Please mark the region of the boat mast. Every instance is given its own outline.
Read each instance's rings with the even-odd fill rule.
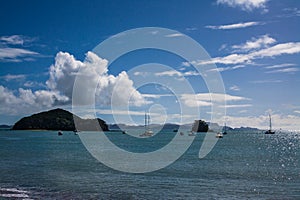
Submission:
[[[269,119],[270,125],[269,123],[270,127],[270,132],[272,129],[271,116],[269,113]]]
[[[145,122],[145,132],[147,129],[147,114],[145,110],[145,120],[144,118]]]

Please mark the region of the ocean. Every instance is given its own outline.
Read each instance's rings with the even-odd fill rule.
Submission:
[[[203,159],[198,159],[198,153],[205,134],[198,134],[189,149],[177,161],[165,168],[149,173],[134,174],[116,171],[104,165],[91,156],[82,143],[79,137],[72,132],[64,132],[62,136],[58,136],[56,131],[17,131],[1,130],[0,135],[0,199],[300,199],[300,133],[283,132],[272,135],[266,135],[261,132],[230,132],[219,140],[211,152]],[[111,140],[122,148],[136,152],[152,151],[161,147],[168,143],[176,133],[165,131],[152,138],[140,140],[134,139],[130,136],[116,132],[106,133]],[[140,141],[144,141],[143,145],[139,145]]]

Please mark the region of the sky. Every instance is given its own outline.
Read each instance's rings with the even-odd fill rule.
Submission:
[[[134,1],[20,1],[1,1],[0,12],[0,124],[13,124],[21,118],[37,112],[59,107],[72,111],[73,88],[76,75],[83,71],[88,78],[81,90],[81,98],[90,89],[94,89],[95,106],[81,107],[79,114],[83,117],[91,117],[95,114],[109,123],[143,124],[145,111],[150,112],[152,123],[192,123],[194,119],[199,118],[209,121],[213,112],[212,107],[226,96],[226,105],[216,105],[226,110],[226,116],[216,114],[218,123],[226,122],[231,127],[249,126],[268,129],[268,113],[272,115],[274,129],[300,130],[300,95],[298,87],[300,83],[300,2],[296,0],[247,0],[177,1],[148,1],[144,0]],[[177,33],[165,35],[166,40],[189,37],[201,45],[211,58],[189,61],[173,53],[155,49],[136,50],[123,55],[113,61],[94,49],[97,45],[118,34],[128,30],[147,27],[156,27],[174,30]],[[208,64],[216,67],[213,71],[221,76],[225,94],[211,93],[205,79],[196,69],[204,69]],[[183,85],[188,83],[193,89],[192,95]],[[160,35],[160,31],[153,31],[152,35]],[[200,117],[193,112],[200,109]],[[146,80],[150,81],[146,84],[138,85]],[[185,108],[187,112],[183,113],[181,108]],[[188,48],[183,45],[177,48]],[[160,66],[150,63],[160,63]],[[92,88],[96,84],[96,89]]]

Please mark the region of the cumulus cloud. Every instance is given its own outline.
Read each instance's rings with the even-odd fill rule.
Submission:
[[[219,26],[210,25],[206,26],[206,28],[215,29],[225,30],[232,29],[244,28],[252,26],[258,25],[261,23],[257,22],[244,22],[240,23],[233,24],[223,25],[217,25]]]
[[[0,85],[0,100],[1,106],[0,110],[1,114],[16,115],[23,113],[30,113],[34,111],[39,110],[43,108],[49,108],[56,105],[59,101],[61,103],[68,102],[69,100],[67,96],[61,95],[58,91],[40,90],[33,92],[31,91],[33,90],[26,90],[22,88],[19,88],[18,93],[19,94],[14,94],[14,92]]]
[[[91,52],[88,52],[84,61],[82,62],[76,59],[68,53],[59,52],[55,59],[55,64],[50,67],[50,77],[46,84],[51,90],[57,90],[66,95],[67,97],[72,98],[73,85],[76,77],[77,76],[85,77],[80,79],[82,82],[80,86],[84,96],[84,92],[93,92],[96,96],[97,104],[106,106],[111,104],[112,95],[114,94],[114,103],[118,105],[126,105],[130,99],[131,105],[138,106],[148,103],[138,91],[133,87],[133,82],[125,71],[122,72],[116,76],[108,74],[108,61],[99,57],[95,54]],[[97,85],[96,91],[93,86]]]
[[[266,4],[268,0],[217,0],[217,4],[223,4],[234,8],[236,7],[241,9],[245,11],[251,11],[255,9],[263,9],[267,13]]]
[[[139,106],[149,102],[145,101],[144,97],[133,87],[133,82],[124,71],[116,76],[108,74],[108,61],[99,57],[95,54],[91,52],[88,52],[84,61],[82,62],[76,59],[68,53],[58,52],[55,58],[55,63],[49,67],[49,78],[46,82],[46,89],[33,91],[30,89],[19,88],[18,91],[12,91],[0,85],[0,97],[1,107],[0,111],[9,114],[19,114],[23,111],[32,111],[55,106],[70,104],[72,97],[73,87],[76,76],[85,76],[85,81],[82,86],[82,94],[84,97],[84,92],[90,92],[90,90],[95,93],[95,97],[99,105],[110,105],[113,91],[115,94],[115,103],[119,105],[127,104],[130,99],[130,105]],[[20,75],[7,75],[2,78],[9,80],[24,77]],[[92,85],[97,85],[97,88],[91,88]],[[33,84],[29,84],[30,87]]]

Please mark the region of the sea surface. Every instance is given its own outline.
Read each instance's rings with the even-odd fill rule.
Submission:
[[[193,143],[183,156],[166,168],[151,173],[133,174],[116,171],[104,165],[91,156],[82,143],[79,137],[72,132],[64,132],[62,136],[58,136],[56,131],[17,131],[1,130],[0,135],[0,199],[300,199],[300,133],[283,132],[272,135],[266,135],[261,132],[230,132],[217,142],[213,150],[203,159],[198,159],[198,153],[205,134],[198,134]],[[171,131],[163,131],[152,138],[138,140],[130,136],[116,132],[106,133],[110,139],[120,147],[131,151],[140,152],[151,151],[160,148],[169,142],[175,134]]]

